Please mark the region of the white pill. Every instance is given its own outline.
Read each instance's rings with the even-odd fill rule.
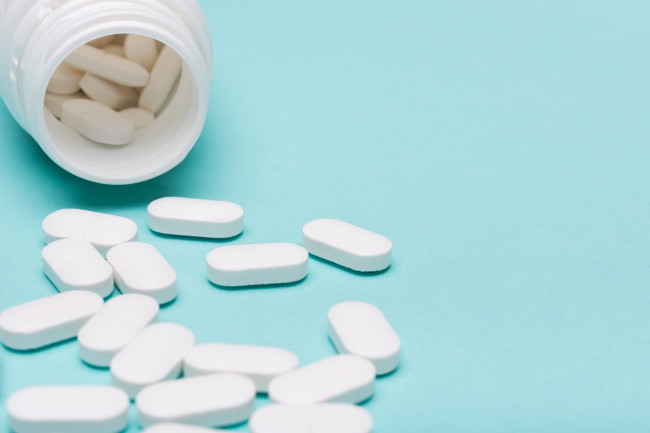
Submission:
[[[305,249],[297,245],[286,243],[236,245],[217,248],[211,251],[207,256],[207,275],[209,280],[218,285],[233,287],[260,285],[281,284],[295,282],[305,278],[308,272],[308,254]]]
[[[274,379],[269,386],[269,397],[274,402],[295,405],[307,405],[326,402],[359,403],[369,398],[373,394],[376,371],[373,364],[366,359],[350,355],[336,355],[308,365]]]
[[[235,373],[244,375],[250,378],[255,384],[258,392],[266,392],[270,381],[276,377],[294,370],[298,365],[298,359],[296,355],[286,350],[272,347],[211,343],[194,346],[184,357],[184,375],[188,377],[218,373]]]
[[[103,305],[103,299],[95,293],[87,291],[70,291],[35,300],[9,308],[0,313],[0,339],[5,346],[18,350],[27,350],[39,348],[75,337],[81,328]]]
[[[153,113],[157,113],[161,108],[170,95],[173,86],[182,69],[182,59],[174,50],[166,45],[162,50],[151,72],[151,77],[140,95],[139,106]]]
[[[116,55],[117,56],[125,58],[125,51],[123,46],[118,44],[113,43],[102,48],[105,52]]]
[[[60,292],[75,290],[86,290],[94,292],[102,297],[106,297],[112,293],[114,289],[112,268],[93,246],[88,241],[77,239],[60,239],[45,246],[42,250],[43,269],[45,274]]]
[[[328,313],[328,331],[331,339],[339,353],[356,355],[367,359],[373,363],[378,375],[389,373],[398,367],[401,342],[381,311],[373,305],[363,302],[351,301],[340,303],[332,307]]]
[[[113,357],[131,341],[148,325],[157,319],[159,308],[158,303],[148,296],[132,294],[115,297],[106,302],[104,306],[82,327],[77,336],[80,347],[80,357],[89,364],[100,367],[108,367]]]
[[[140,87],[146,85],[149,79],[149,72],[139,64],[89,45],[83,45],[71,53],[65,60],[70,66],[101,77],[119,84],[126,86]]]
[[[137,293],[150,296],[160,303],[166,303],[174,299],[177,294],[177,278],[174,270],[156,248],[150,244],[139,242],[130,242],[115,246],[108,251],[107,259],[114,271],[115,280],[116,284],[122,293]]]
[[[108,386],[35,386],[22,389],[11,395],[7,401],[6,406],[9,419],[9,428],[16,433],[48,433],[55,432],[78,433],[118,433],[127,427],[129,421],[128,416],[129,398],[122,390]]]
[[[155,120],[155,116],[150,112],[141,108],[134,107],[123,110],[119,112],[120,115],[128,119],[134,124],[134,128],[137,129],[147,125]]]
[[[144,429],[141,433],[229,433],[229,430],[215,429],[185,424],[173,423],[159,423]]]
[[[178,422],[204,426],[224,426],[236,424],[245,421],[253,411],[255,395],[255,386],[251,380],[244,376],[235,374],[217,374],[176,380],[159,383],[149,386],[140,391],[136,398],[136,406],[138,413],[138,421],[144,427],[161,422]]]
[[[303,244],[309,253],[348,268],[362,272],[375,272],[387,268],[391,262],[392,243],[389,239],[383,236],[345,222],[333,219],[317,219],[306,224],[303,228]]]
[[[263,407],[254,412],[249,421],[249,427],[252,433],[294,433],[317,432],[356,433],[370,433],[373,426],[373,420],[370,414],[364,409],[356,405],[343,403],[323,403],[307,406],[299,406],[272,404]]]
[[[85,137],[98,143],[109,145],[124,145],[130,143],[133,137],[134,126],[132,122],[121,116],[115,111],[104,105],[94,101],[82,99],[65,101],[62,106],[61,122]]]
[[[101,48],[106,46],[114,42],[115,40],[115,36],[117,35],[106,35],[108,36],[101,37],[89,42],[89,45],[91,45],[94,47]]]
[[[151,202],[148,207],[148,218],[149,226],[153,231],[165,234],[213,238],[227,238],[236,236],[242,232],[244,221],[244,212],[241,206],[231,202],[175,197],[166,197]]]
[[[171,323],[157,323],[147,327],[143,330],[119,352],[113,358],[110,365],[112,384],[123,389],[133,398],[144,387],[161,381],[176,378],[181,374],[183,357],[194,344],[195,340],[194,334],[188,329],[180,325]]]
[[[45,218],[42,224],[45,243],[49,243],[64,238],[82,239],[91,243],[104,257],[107,251],[114,246],[123,243],[137,240],[137,226],[132,220],[123,217],[77,209],[62,209],[52,213]]]
[[[158,51],[155,40],[145,36],[133,34],[129,34],[125,39],[124,46],[125,54],[126,58],[139,64],[149,71],[152,69],[158,56]]]
[[[59,119],[61,118],[62,106],[64,102],[75,99],[88,99],[82,92],[78,92],[70,95],[58,95],[50,92],[46,92],[44,102],[45,107],[50,111],[53,116]]]
[[[84,73],[83,71],[76,69],[65,63],[61,63],[57,68],[51,78],[48,84],[47,91],[51,93],[62,95],[68,95],[76,93],[80,90],[79,82]]]
[[[113,39],[113,44],[123,45],[125,40],[128,35],[129,34],[116,34],[115,37],[114,41]]]
[[[136,106],[139,97],[133,88],[120,85],[89,73],[85,73],[79,82],[80,87],[89,98],[93,100],[109,107],[115,110],[122,110]]]

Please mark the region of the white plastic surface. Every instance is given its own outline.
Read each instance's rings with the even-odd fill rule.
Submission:
[[[87,138],[101,144],[112,145],[124,145],[130,143],[133,139],[134,126],[132,122],[121,116],[109,107],[97,102],[86,99],[68,100],[62,104],[61,121],[63,124]]]
[[[161,422],[179,422],[195,425],[220,427],[239,423],[247,420],[254,408],[255,392],[255,386],[251,380],[244,376],[233,374],[218,374],[176,380],[164,382],[149,386],[140,391],[136,398],[136,404],[139,424],[145,427]]]
[[[374,272],[383,270],[390,266],[392,251],[392,244],[390,240],[383,236],[345,222],[333,219],[317,219],[306,224],[303,228],[303,244],[309,253],[348,268],[362,272]]]
[[[148,221],[150,229],[163,234],[215,238],[228,238],[242,233],[244,221],[244,211],[241,206],[231,202],[178,197],[165,197],[151,202],[148,207]]]
[[[267,392],[270,381],[276,377],[294,370],[298,365],[298,356],[284,349],[273,347],[210,343],[194,346],[184,357],[184,373],[186,377],[218,373],[235,373],[244,375],[251,379],[255,384],[258,392]]]
[[[159,423],[143,429],[141,433],[228,433],[231,431],[220,429],[215,429],[204,427],[190,425],[186,424],[172,423]]]
[[[249,427],[252,433],[304,433],[308,432],[355,433],[370,433],[373,426],[373,420],[370,414],[364,409],[355,405],[343,403],[323,403],[315,405],[299,406],[273,404],[267,405],[255,411],[249,421]]]
[[[154,121],[155,119],[154,115],[150,112],[141,108],[136,107],[132,107],[126,109],[119,112],[120,115],[128,119],[134,124],[134,128],[137,129],[147,125]]]
[[[103,297],[109,296],[113,291],[114,286],[112,268],[93,246],[88,241],[77,239],[60,239],[45,246],[42,250],[43,269],[45,274],[60,292],[75,290],[86,290],[94,292]]]
[[[114,110],[122,110],[136,106],[139,96],[133,88],[114,83],[105,79],[89,73],[85,73],[79,82],[80,87],[89,98]]]
[[[143,66],[146,70],[151,71],[158,57],[158,51],[155,40],[142,35],[130,34],[126,36],[124,43],[124,50],[126,58]]]
[[[65,62],[71,66],[78,69],[95,75],[125,86],[138,87],[146,85],[149,79],[149,72],[143,67],[137,63],[89,45],[83,45],[74,51],[66,58]]]
[[[108,386],[35,386],[22,389],[11,395],[7,401],[6,405],[10,428],[14,433],[116,433],[125,429],[128,424],[128,416],[129,398],[122,390]]]
[[[80,86],[79,82],[83,76],[84,72],[74,68],[65,63],[61,63],[54,72],[47,87],[47,91],[53,93],[61,95],[68,95],[76,93],[80,90]]]
[[[293,405],[308,405],[327,402],[359,403],[368,399],[373,394],[376,371],[373,364],[366,359],[350,355],[335,355],[305,366],[272,380],[269,386],[269,397],[274,402]]]
[[[151,297],[161,304],[169,302],[177,296],[177,278],[174,270],[154,246],[143,242],[128,242],[116,246],[110,249],[107,254],[107,259],[114,271],[115,282],[122,293],[137,293]]]
[[[218,285],[234,287],[291,283],[305,278],[308,272],[308,253],[303,247],[288,243],[275,243],[273,244],[258,244],[226,246],[214,249],[207,256],[207,275],[209,280]]]
[[[98,312],[104,303],[102,298],[95,293],[87,291],[68,291],[32,301],[9,308],[0,313],[0,339],[5,346],[18,350],[29,350],[39,348],[75,337],[81,328],[94,314]]]
[[[75,99],[88,99],[82,92],[78,92],[70,95],[59,95],[52,93],[47,92],[45,96],[44,104],[54,117],[61,119],[62,107],[64,102]]]
[[[108,367],[113,357],[131,341],[147,326],[157,320],[159,308],[158,303],[148,296],[136,294],[129,294],[115,297],[106,302],[104,306],[82,327],[77,336],[80,349],[80,356],[86,363],[100,367]]]
[[[182,60],[178,54],[169,46],[165,46],[159,55],[156,62],[151,71],[151,75],[140,96],[139,107],[147,110],[153,113],[157,113],[168,98],[175,83],[181,71],[182,64]]]

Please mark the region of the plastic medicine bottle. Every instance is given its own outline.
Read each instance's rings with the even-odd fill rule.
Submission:
[[[17,121],[35,140],[50,158],[67,171],[91,181],[108,184],[126,184],[139,182],[158,176],[179,164],[193,147],[204,125],[208,107],[212,74],[212,56],[210,35],[207,22],[197,2],[190,0],[0,0],[0,92],[10,112]],[[153,38],[167,45],[178,53],[184,61],[177,87],[154,122],[135,132],[133,142],[125,146],[107,146],[92,142],[61,123],[44,107],[44,97],[48,83],[58,65],[76,48],[94,39],[113,34],[139,34]]]

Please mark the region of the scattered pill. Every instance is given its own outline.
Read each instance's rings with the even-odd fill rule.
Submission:
[[[134,124],[134,128],[137,129],[143,127],[147,125],[155,120],[155,116],[150,112],[141,108],[133,107],[122,110],[119,113],[120,115],[128,119]]]
[[[158,51],[155,40],[145,36],[133,34],[130,34],[125,37],[124,46],[125,56],[126,58],[139,64],[149,71],[152,69],[158,56]]]
[[[218,427],[236,424],[247,420],[254,408],[255,392],[255,386],[251,380],[244,376],[235,374],[217,374],[182,379],[158,383],[147,387],[138,393],[136,400],[139,424],[145,427],[161,422],[178,422],[204,426],[213,426]]]
[[[348,268],[362,272],[375,272],[385,269],[390,265],[391,259],[392,244],[390,240],[383,236],[345,222],[333,219],[317,219],[306,224],[303,228],[303,244],[309,253]]]
[[[106,257],[113,269],[116,284],[122,293],[137,293],[150,296],[160,303],[167,303],[174,299],[177,294],[176,272],[154,246],[141,242],[129,242],[115,246],[109,250]]]
[[[89,73],[85,73],[79,82],[79,85],[83,91],[89,98],[106,106],[114,110],[122,110],[137,106],[138,95],[133,88],[114,83],[97,76]]]
[[[151,230],[164,234],[213,238],[229,238],[242,233],[244,221],[244,212],[241,206],[230,202],[177,197],[165,197],[151,202],[148,207],[148,222]]]
[[[308,270],[308,252],[302,247],[288,243],[236,245],[217,248],[211,251],[207,256],[207,275],[209,280],[218,285],[233,287],[260,285],[281,284],[295,282],[306,277]]]
[[[47,92],[45,95],[44,103],[46,108],[48,109],[53,116],[59,119],[61,118],[62,106],[64,102],[75,99],[88,99],[82,92],[78,92],[70,95],[58,95],[53,93]]]
[[[210,343],[194,346],[184,357],[184,376],[189,377],[218,373],[235,373],[244,375],[250,378],[255,384],[258,392],[266,392],[270,381],[276,377],[294,370],[298,365],[298,359],[296,355],[286,350],[272,347]]]
[[[109,107],[94,101],[83,99],[65,101],[62,106],[61,122],[82,135],[98,143],[109,145],[124,145],[130,143],[133,137],[134,126],[132,122],[121,116]]]
[[[123,217],[77,209],[62,209],[52,213],[45,218],[42,224],[45,243],[49,243],[64,238],[83,239],[91,243],[104,256],[111,247],[123,243],[137,240],[137,226],[132,220]]]
[[[82,326],[101,308],[104,303],[102,297],[93,292],[78,290],[61,293],[32,301],[6,309],[0,315],[0,339],[5,346],[18,350],[29,350],[39,348],[75,337]]]
[[[373,426],[373,420],[370,414],[364,409],[356,405],[343,403],[323,403],[314,405],[300,406],[273,404],[262,407],[254,412],[249,421],[249,427],[252,433],[297,433],[314,432],[357,433],[370,433]]]
[[[119,352],[113,358],[110,365],[112,384],[125,390],[133,399],[139,391],[146,386],[165,380],[173,379],[179,376],[182,370],[182,358],[194,344],[195,340],[194,334],[188,329],[180,325],[171,323],[157,323],[147,327],[143,330]]]
[[[129,398],[123,391],[117,388],[108,386],[80,386],[37,386],[21,389],[10,396],[6,404],[7,413],[9,418],[9,428],[15,433],[44,433],[55,432],[78,433],[116,433],[125,429],[129,422],[128,418]]]
[[[86,290],[94,292],[102,297],[106,297],[112,293],[114,289],[112,268],[89,242],[79,239],[60,239],[45,246],[42,250],[43,269],[45,274],[60,292],[75,290]]]
[[[100,367],[108,367],[113,357],[132,340],[148,325],[157,319],[159,308],[158,303],[148,296],[136,294],[129,294],[113,298],[106,302],[102,308],[82,327],[77,336],[80,347],[80,356],[86,363]]]
[[[125,86],[141,87],[146,85],[149,79],[149,72],[139,64],[89,45],[84,45],[74,50],[64,61],[73,67]]]
[[[151,76],[143,90],[139,102],[139,107],[147,110],[153,113],[157,113],[169,97],[174,84],[180,73],[182,68],[182,61],[179,55],[169,46],[164,46],[151,72]]]
[[[307,405],[326,402],[359,403],[368,399],[373,394],[376,371],[373,364],[366,359],[350,355],[336,355],[313,363],[276,378],[271,381],[268,392],[270,398],[273,402],[293,405]]]
[[[89,42],[89,45],[92,45],[93,47],[102,48],[114,42],[115,40],[115,36],[117,35],[106,35],[108,36],[101,37]]]
[[[159,423],[144,429],[141,433],[229,433],[229,430],[215,429],[185,424],[173,423]]]
[[[79,82],[84,72],[80,70],[76,69],[65,63],[61,63],[56,69],[49,82],[47,89],[48,92],[61,95],[68,95],[76,93],[80,90]]]
[[[123,46],[118,44],[113,43],[102,48],[105,52],[124,58],[125,58],[125,51]]]
[[[393,329],[381,311],[373,305],[362,302],[351,301],[339,303],[328,311],[329,335],[339,353],[356,355],[367,359],[373,363],[378,375],[389,373],[399,365],[400,341]]]

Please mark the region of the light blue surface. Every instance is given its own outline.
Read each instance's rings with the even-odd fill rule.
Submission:
[[[178,301],[161,311],[161,320],[182,323],[195,331],[199,343],[214,341],[274,345],[296,351],[304,365],[335,353],[326,333],[326,311],[337,302],[354,299],[372,302],[382,309],[403,341],[403,361],[398,372],[378,380],[374,397],[364,405],[375,417],[375,433],[413,432],[638,432],[650,430],[650,301],[648,290],[650,115],[650,5],[644,1],[335,1],[202,1],[213,32],[216,74],[207,126],[195,149],[180,167],[153,181],[126,187],[100,186],[75,178],[54,165],[2,107],[0,111],[0,222],[0,303],[3,308],[56,292],[40,270],[41,219],[58,208],[77,207],[127,216],[137,221],[141,240],[155,244],[179,273]],[[157,236],[146,228],[146,204],[170,195],[238,201],[246,209],[246,232],[232,243],[301,242],[301,225],[317,217],[340,218],[388,236],[394,242],[394,265],[381,275],[360,276],[312,259],[307,281],[289,287],[235,291],[220,290],[205,280],[205,253],[223,243]],[[82,365],[74,341],[35,353],[19,354],[0,349],[2,368],[0,404],[15,390],[33,384],[108,384],[109,373]],[[0,423],[6,431],[6,415],[2,412]]]

